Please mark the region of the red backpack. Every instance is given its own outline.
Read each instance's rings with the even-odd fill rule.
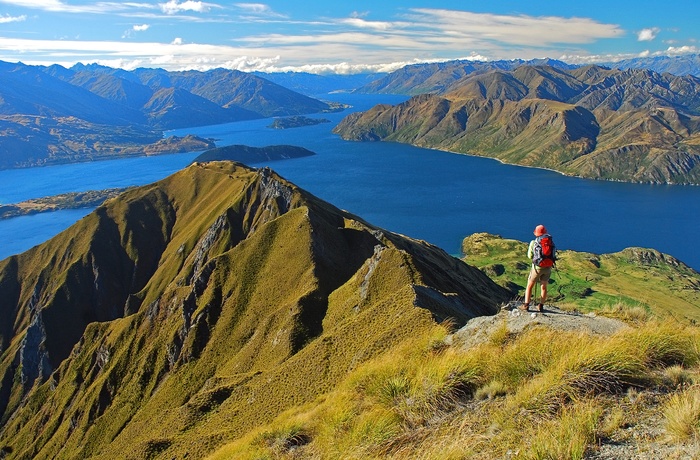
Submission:
[[[536,238],[533,250],[533,265],[541,267],[549,267],[553,266],[556,260],[555,251],[555,246],[552,237],[547,233]]]

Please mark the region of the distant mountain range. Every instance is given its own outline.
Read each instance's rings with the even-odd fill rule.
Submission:
[[[60,66],[40,67],[0,62],[0,168],[35,165],[84,160],[125,154],[159,141],[165,130],[275,116],[295,115],[336,110],[340,108],[295,92],[257,76],[233,70],[170,72],[160,69],[137,69],[131,72],[97,65],[77,65],[69,69]],[[208,146],[196,146],[202,151]]]
[[[481,272],[429,244],[377,228],[301,190],[268,169],[256,170],[227,161],[193,165],[155,184],[134,188],[111,200],[48,242],[0,262],[0,435],[2,458],[173,458],[203,458],[214,449],[292,407],[307,403],[335,386],[352,369],[412,336],[448,320],[460,326],[473,317],[495,313],[510,294]]]
[[[523,60],[522,59],[487,61],[457,60],[435,63],[427,63],[408,65],[387,75],[379,76],[366,84],[356,87],[355,92],[372,94],[377,93],[384,93],[414,95],[435,92],[443,92],[453,84],[471,74],[488,72],[495,70],[511,71],[521,66],[548,66],[559,69],[572,70],[583,66],[548,58],[544,59]],[[626,70],[631,69],[644,69],[651,70],[657,73],[669,73],[680,76],[691,75],[700,77],[700,55],[693,54],[678,56],[663,56],[631,59],[613,62],[601,63],[597,65],[614,69]]]
[[[141,68],[129,71],[92,64],[78,64],[69,69],[56,65],[46,67],[0,62],[0,168],[23,167],[143,154],[144,148],[161,140],[165,130],[275,116],[290,116],[338,110],[342,106],[309,97],[334,92],[391,93],[413,95],[429,93],[444,94],[465,78],[492,71],[512,71],[521,66],[547,66],[562,70],[574,70],[577,66],[551,59],[479,62],[462,60],[439,63],[410,65],[389,74],[319,75],[304,73],[246,73],[233,70],[217,69],[205,72],[193,71],[169,72],[162,69]],[[612,68],[647,69],[679,75],[700,75],[700,58],[697,54],[673,57],[638,58],[609,64]],[[153,150],[165,153],[189,149],[204,150],[210,140],[200,139],[201,145],[168,143],[174,150],[168,151],[159,146]]]
[[[510,60],[486,61],[457,60],[437,63],[431,63],[408,65],[385,76],[356,89],[355,92],[372,94],[377,93],[402,94],[413,95],[436,92],[443,92],[453,84],[463,78],[475,73],[481,73],[496,70],[511,71],[523,65],[547,65],[555,68],[566,69],[572,69],[576,67],[554,59],[521,60]]]
[[[612,68],[616,68],[624,70],[629,69],[644,69],[651,70],[658,73],[669,73],[680,76],[689,75],[700,77],[700,54],[687,54],[676,56],[661,56],[636,58],[613,62],[603,63],[600,64]]]
[[[345,139],[369,141],[383,140],[403,142],[425,147],[496,158],[507,163],[555,169],[566,174],[590,178],[639,182],[681,184],[700,184],[700,79],[693,76],[677,76],[644,70],[615,70],[594,66],[565,69],[559,67],[526,65],[510,70],[496,70],[473,72],[461,77],[445,78],[446,72],[437,72],[442,89],[430,94],[416,96],[398,106],[379,105],[366,112],[350,114],[333,130]]]

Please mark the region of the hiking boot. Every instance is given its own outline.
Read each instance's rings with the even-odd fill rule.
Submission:
[[[525,311],[529,311],[529,303],[524,303],[520,305],[517,307],[521,310]]]
[[[543,312],[544,311],[543,307],[544,307],[543,303],[539,303],[537,306],[537,310],[535,311],[539,312]]]

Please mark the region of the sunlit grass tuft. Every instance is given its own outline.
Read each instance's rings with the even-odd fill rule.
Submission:
[[[700,440],[700,386],[694,386],[680,393],[674,394],[668,400],[663,409],[665,429],[671,440],[677,441]]]
[[[530,448],[523,457],[534,460],[565,459],[578,460],[583,458],[590,445],[595,442],[597,429],[602,411],[596,404],[587,401],[580,404],[564,408],[562,412],[557,418],[541,422],[536,428],[536,432]]]
[[[503,340],[492,340],[473,348],[463,349],[435,339],[435,332],[411,339],[382,357],[369,362],[353,371],[339,387],[316,405],[311,416],[283,419],[267,429],[265,454],[275,458],[294,458],[295,452],[302,452],[310,458],[457,459],[523,458],[528,459],[581,459],[601,440],[609,439],[639,412],[635,407],[649,404],[648,389],[676,388],[665,383],[670,380],[687,382],[691,372],[684,367],[698,363],[697,343],[700,336],[696,328],[650,321],[607,337],[534,328]],[[664,412],[668,431],[676,439],[697,439],[700,414],[700,390],[694,387],[669,400]],[[288,446],[298,432],[307,435],[308,444],[295,449]],[[633,410],[624,410],[616,401]]]
[[[597,311],[603,316],[622,320],[627,323],[636,324],[642,324],[652,319],[652,314],[648,309],[640,305],[631,306],[624,303],[619,302],[614,304],[606,306]]]

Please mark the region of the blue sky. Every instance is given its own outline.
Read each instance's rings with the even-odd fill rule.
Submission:
[[[102,64],[129,70],[138,67],[160,67],[170,70],[228,68],[250,71],[305,71],[319,73],[353,73],[367,71],[390,71],[410,63],[460,59],[485,60],[550,57],[574,63],[603,62],[633,57],[698,53],[700,3],[696,0],[672,0],[665,2],[641,0],[608,1],[524,0],[405,1],[385,0],[342,2],[334,0],[304,0],[270,1],[264,3],[179,0],[158,1],[90,2],[75,0],[0,0],[0,60],[40,65],[60,64],[69,67],[77,62]]]

